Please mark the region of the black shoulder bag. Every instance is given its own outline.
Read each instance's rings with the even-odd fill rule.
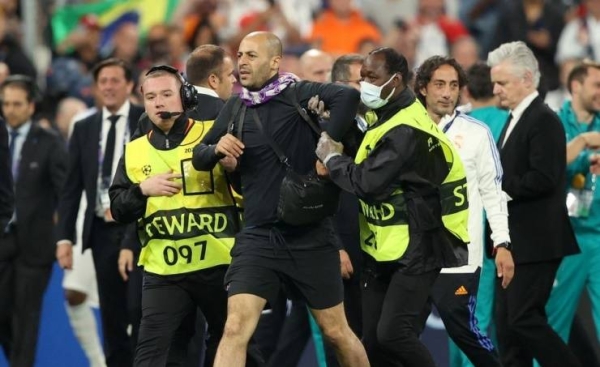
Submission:
[[[335,214],[338,210],[340,189],[329,180],[319,178],[315,173],[301,175],[295,172],[289,163],[289,159],[271,137],[265,131],[257,112],[253,109],[253,117],[259,129],[286,169],[286,174],[281,184],[277,212],[278,219],[290,225],[299,226],[315,223]],[[294,104],[299,113],[315,133],[320,137],[321,129],[310,118],[307,113],[299,104],[295,97]],[[295,89],[293,85],[289,87]]]

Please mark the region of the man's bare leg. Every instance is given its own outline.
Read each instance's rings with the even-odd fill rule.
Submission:
[[[327,341],[331,344],[335,351],[339,363],[341,367],[366,367],[370,366],[365,350],[361,342],[349,327],[344,311],[343,302],[333,307],[321,310],[310,309],[320,327]]]
[[[219,344],[214,364],[214,367],[243,367],[245,366],[248,343],[255,330],[262,311],[266,303],[266,300],[257,296],[249,294],[237,294],[228,298],[228,310],[227,319],[222,338]]]

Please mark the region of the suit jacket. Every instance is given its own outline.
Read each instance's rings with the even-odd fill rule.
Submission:
[[[12,177],[11,168],[11,164],[9,155],[8,136],[7,129],[4,121],[0,117],[0,238],[7,224],[11,218],[14,210],[14,197]]]
[[[67,165],[67,156],[63,140],[59,135],[33,124],[22,146],[15,185],[16,232],[18,255],[20,259],[26,263],[34,265],[45,265],[52,264],[55,259],[54,224],[54,216],[65,180]]]
[[[101,140],[102,124],[102,109],[96,113],[76,123],[69,144],[69,159],[67,179],[62,195],[59,207],[58,240],[67,239],[75,244],[75,227],[82,191],[85,190],[88,205],[86,210],[82,238],[82,251],[90,246],[90,236],[92,223],[95,215],[95,208],[99,168],[98,153],[98,144]],[[128,118],[128,126],[130,134],[134,132],[139,118],[143,112],[143,108],[132,104],[130,110]]]
[[[508,204],[510,234],[513,246],[513,256],[516,264],[546,261],[577,253],[579,249],[568,216],[566,205],[566,141],[564,129],[557,115],[538,96],[523,113],[503,147],[499,147],[501,160],[504,173],[502,188],[512,199]],[[504,140],[508,124],[506,124],[499,139],[499,145]]]

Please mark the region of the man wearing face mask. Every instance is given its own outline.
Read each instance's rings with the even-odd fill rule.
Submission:
[[[419,339],[419,317],[441,268],[465,265],[467,258],[467,219],[466,180],[464,168],[453,145],[428,116],[425,109],[407,86],[408,66],[406,59],[391,48],[379,48],[369,54],[361,69],[361,100],[377,115],[377,121],[371,123],[354,160],[342,153],[344,147],[324,133],[319,142],[316,153],[328,169],[331,180],[344,190],[356,194],[360,201],[359,221],[361,242],[365,263],[361,281],[363,288],[363,340],[371,363],[375,366],[435,367],[431,354]]]

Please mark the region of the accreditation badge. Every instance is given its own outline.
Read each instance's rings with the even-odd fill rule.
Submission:
[[[567,203],[566,201],[569,216],[575,218],[587,218],[589,215],[595,192],[595,182],[596,176],[592,174],[592,178],[590,181],[590,185],[586,188],[586,180],[584,174],[576,174],[572,181],[571,187],[567,194]]]

